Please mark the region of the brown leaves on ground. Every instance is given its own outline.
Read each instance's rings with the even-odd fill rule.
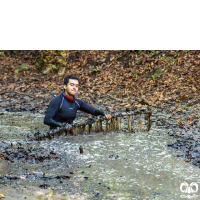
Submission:
[[[89,103],[97,103],[110,105],[111,109],[123,108],[128,106],[137,107],[138,104],[155,106],[168,104],[170,102],[177,103],[185,101],[190,101],[197,98],[200,92],[200,51],[111,51],[88,51],[67,51],[67,69],[65,75],[72,74],[76,74],[81,80],[79,95],[76,96],[82,99]],[[38,70],[36,65],[41,57],[41,51],[20,51],[15,55],[10,55],[5,53],[6,58],[0,60],[1,71],[0,80],[0,85],[1,91],[15,91],[33,94],[37,97],[42,98],[39,103],[44,104],[46,97],[48,100],[63,90],[63,81],[64,77],[58,77],[55,68],[51,74],[43,75],[41,71],[43,68],[42,64]],[[23,63],[27,63],[31,67],[27,70],[20,71],[16,76],[14,73],[15,69]],[[56,59],[53,58],[53,64],[56,64]]]

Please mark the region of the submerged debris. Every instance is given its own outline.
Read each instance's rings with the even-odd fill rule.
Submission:
[[[194,165],[199,167],[200,169],[200,142],[199,140],[195,140],[191,137],[186,137],[182,139],[180,138],[176,141],[173,143],[166,145],[170,148],[173,148],[177,150],[178,151],[183,151],[184,153],[183,155],[179,155],[179,157],[184,157],[184,161],[186,162],[190,162]]]
[[[83,152],[83,147],[81,145],[79,148],[80,152],[81,155]]]
[[[57,156],[56,157],[56,153],[51,152],[47,154],[44,148],[40,147],[40,148],[25,147],[21,147],[6,146],[1,148],[0,158],[11,162],[26,162],[37,163],[42,162],[45,160],[58,159],[62,159]]]

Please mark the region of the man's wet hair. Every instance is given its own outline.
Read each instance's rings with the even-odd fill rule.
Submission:
[[[73,75],[69,75],[65,77],[64,81],[64,85],[67,85],[69,81],[69,79],[74,79],[78,80],[79,84],[80,82],[77,76],[72,74]]]

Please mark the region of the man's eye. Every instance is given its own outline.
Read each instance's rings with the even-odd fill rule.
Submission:
[[[75,86],[74,85],[78,88],[79,86],[80,85],[70,84],[71,86]]]

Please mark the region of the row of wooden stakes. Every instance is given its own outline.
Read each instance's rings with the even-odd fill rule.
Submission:
[[[105,116],[99,116],[92,118],[90,118],[83,122],[79,122],[72,124],[63,124],[63,126],[57,128],[52,130],[41,133],[38,132],[33,135],[35,139],[40,141],[46,138],[51,139],[55,137],[53,136],[67,135],[88,134],[92,132],[101,132],[120,131],[121,129],[121,118],[123,117],[127,117],[128,119],[128,130],[132,132],[132,127],[133,115],[144,114],[146,114],[148,122],[147,127],[147,131],[149,131],[151,127],[151,120],[150,122],[151,111],[142,109],[144,110],[137,110],[129,112],[117,113],[113,113],[112,116],[111,120],[107,121],[106,122],[106,126],[102,126],[103,121],[105,122],[106,119]]]

